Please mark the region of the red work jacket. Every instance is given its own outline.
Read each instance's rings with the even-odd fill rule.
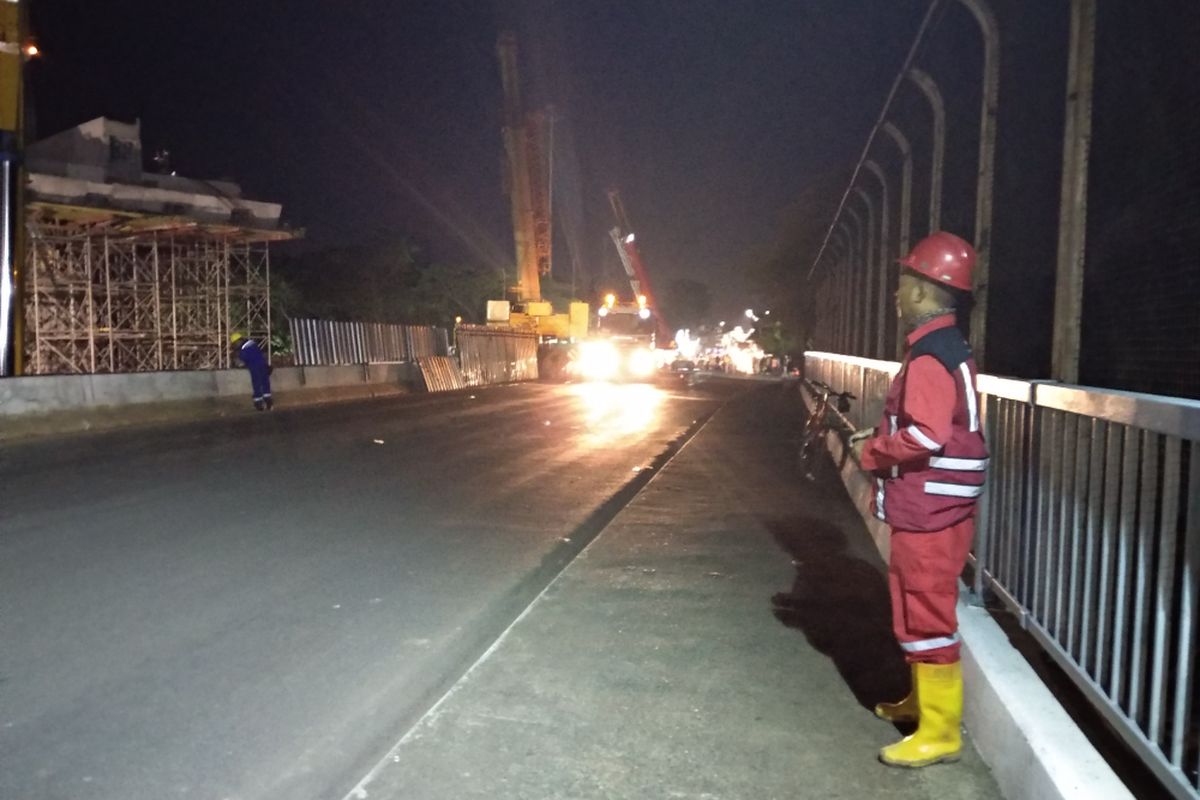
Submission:
[[[939,531],[972,516],[985,484],[988,455],[980,424],[979,401],[975,386],[976,368],[968,346],[955,324],[953,315],[945,315],[920,326],[907,337],[908,351],[887,395],[883,417],[874,437],[865,442],[861,464],[875,475],[876,491],[871,505],[876,516],[894,528],[909,531]]]

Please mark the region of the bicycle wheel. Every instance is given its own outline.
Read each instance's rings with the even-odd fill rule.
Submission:
[[[816,459],[824,444],[822,435],[823,431],[819,426],[805,432],[798,454],[798,468],[802,475],[810,480],[815,480],[813,469]]]

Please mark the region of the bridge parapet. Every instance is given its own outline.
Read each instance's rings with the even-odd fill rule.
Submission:
[[[981,375],[978,382],[984,427],[992,457],[987,490],[981,503],[973,560],[975,593],[990,591],[1004,603],[1176,797],[1198,798],[1200,755],[1197,748],[1197,630],[1200,593],[1200,401],[1162,396]],[[862,398],[849,415],[860,428],[876,424],[888,384],[900,364],[820,352],[808,352],[805,375]]]

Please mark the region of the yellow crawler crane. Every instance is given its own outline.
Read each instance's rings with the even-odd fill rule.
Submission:
[[[541,112],[524,113],[521,102],[516,37],[509,31],[499,37],[497,48],[505,102],[503,136],[506,161],[506,187],[510,198],[516,261],[516,282],[506,299],[488,301],[487,320],[489,325],[508,327],[537,334],[542,342],[565,343],[585,337],[588,331],[589,309],[587,303],[571,302],[567,313],[556,313],[550,302],[542,300],[540,277],[550,274],[552,262],[551,149],[552,134],[546,115]]]

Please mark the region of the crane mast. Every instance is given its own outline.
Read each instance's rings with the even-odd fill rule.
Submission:
[[[504,121],[503,136],[506,159],[506,186],[510,199],[514,239],[517,277],[514,294],[517,303],[541,302],[540,277],[550,273],[552,260],[551,212],[549,180],[550,160],[547,116],[542,112],[525,113],[522,106],[518,65],[517,39],[511,31],[500,34],[497,46],[504,97]]]
[[[516,270],[516,284],[505,287],[506,299],[487,300],[487,325],[535,334],[539,340],[539,369],[544,376],[554,377],[562,374],[568,359],[565,347],[588,336],[589,312],[588,303],[571,301],[565,312],[556,311],[541,294],[541,277],[551,273],[552,259],[551,207],[553,115],[542,111],[524,112],[521,96],[516,35],[504,31],[498,38],[497,49],[504,99],[503,137],[505,158],[505,187],[510,200]]]

